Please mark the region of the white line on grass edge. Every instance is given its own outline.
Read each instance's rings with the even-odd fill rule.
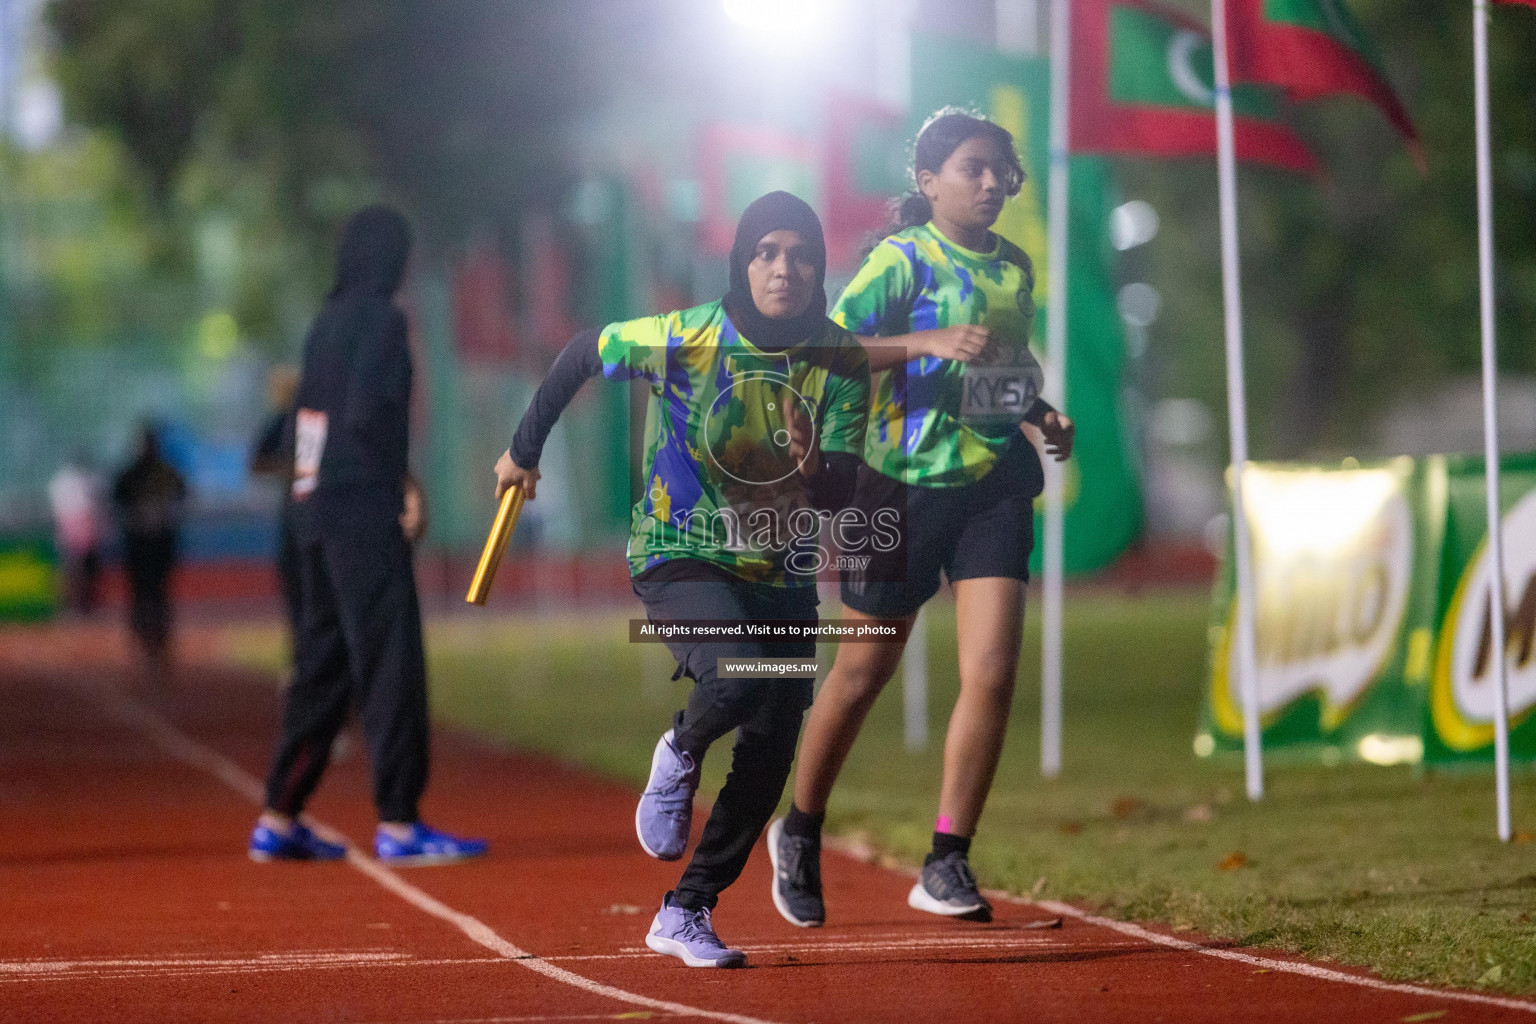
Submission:
[[[306,821],[321,838],[347,846],[347,862],[380,885],[427,914],[454,925],[471,940],[502,957],[550,979],[599,996],[666,1013],[710,1019],[735,1024],[772,1024],[766,1021],[744,1015],[707,1010],[644,996],[588,979],[544,960],[504,939],[483,922],[450,907],[402,879],[398,874],[359,852],[342,833],[306,815]],[[236,792],[260,806],[264,803],[265,793],[260,782],[224,756],[191,738],[155,712],[124,696],[109,701],[111,708],[124,723],[144,734],[171,757],[210,774]]]
[[[1008,902],[1031,904],[1049,911],[1166,947],[1246,964],[1272,971],[1292,973],[1319,980],[1349,984],[1386,992],[1482,1004],[1536,1014],[1536,1004],[1511,998],[1450,990],[1443,990],[1351,974],[1306,963],[1279,960],[1226,949],[1213,948],[1151,931],[1138,925],[1097,916],[1056,901],[1029,901],[999,893]]]
[[[1022,898],[1002,890],[983,890],[989,898],[1021,906],[1033,907],[1057,915],[1112,930],[1133,938],[1172,949],[1243,963],[1271,971],[1297,974],[1319,980],[1347,984],[1394,993],[1488,1005],[1529,1013],[1536,1013],[1536,1003],[1511,998],[1392,982],[1320,967],[1312,964],[1274,959],[1226,949],[1215,948],[1155,932],[1135,924],[1091,914],[1066,903]],[[861,843],[837,839],[826,839],[824,846],[862,863],[872,862],[871,850]],[[914,878],[918,877],[918,871],[886,867]]]

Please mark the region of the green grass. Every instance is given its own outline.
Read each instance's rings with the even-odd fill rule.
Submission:
[[[984,884],[1085,904],[1112,916],[1160,922],[1219,938],[1363,966],[1394,978],[1511,992],[1536,992],[1536,844],[1495,841],[1491,776],[1350,764],[1329,768],[1284,760],[1268,765],[1266,798],[1256,805],[1245,800],[1239,761],[1196,759],[1191,748],[1205,667],[1206,599],[1192,596],[1132,600],[1095,596],[1070,600],[1067,621],[1066,765],[1062,778],[1046,783],[1038,772],[1038,617],[1029,623],[1012,726],[1002,764],[971,859]],[[637,783],[644,778],[655,739],[687,694],[686,683],[667,682],[674,665],[662,646],[626,643],[625,612],[503,621],[495,626],[459,619],[430,628],[434,710],[449,721]],[[916,756],[903,750],[899,682],[890,686],[873,711],[833,796],[827,826],[907,863],[925,852],[937,801],[943,731],[956,691],[953,610],[936,603],[930,637],[932,746]],[[1525,768],[1514,779],[1516,822],[1531,830],[1536,807],[1536,778]],[[706,761],[706,794],[722,782],[729,753],[722,745]],[[268,658],[277,645],[249,636],[246,660]],[[1218,866],[1240,852],[1245,866],[1224,870]]]

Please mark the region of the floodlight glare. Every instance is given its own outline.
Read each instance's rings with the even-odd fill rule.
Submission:
[[[1117,250],[1124,251],[1149,242],[1157,235],[1160,225],[1160,219],[1154,207],[1142,200],[1131,200],[1115,208],[1111,213],[1110,228],[1112,243]]]
[[[744,27],[759,33],[783,37],[801,36],[820,27],[830,6],[826,0],[723,0],[724,9],[733,20]]]
[[[1161,310],[1162,298],[1158,290],[1149,284],[1142,282],[1133,282],[1122,287],[1118,294],[1117,303],[1119,312],[1123,320],[1132,327],[1144,330],[1157,320]]]

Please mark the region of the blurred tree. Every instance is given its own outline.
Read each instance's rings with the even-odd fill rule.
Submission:
[[[48,19],[62,49],[57,71],[75,121],[103,128],[123,143],[144,171],[157,199],[164,201],[191,148],[200,115],[218,97],[221,71],[236,46],[234,27],[215,0],[148,0],[130,5],[105,0],[53,0]]]
[[[618,96],[635,109],[657,109],[699,90],[677,57],[712,43],[661,37],[688,19],[668,0],[438,0],[52,0],[49,17],[60,44],[57,66],[71,117],[119,138],[145,177],[147,194],[193,232],[199,210],[234,210],[241,224],[243,271],[235,302],[241,326],[285,323],[282,282],[302,273],[315,287],[336,222],[367,199],[386,194],[410,206],[430,248],[443,253],[475,234],[499,235],[509,249],[523,211],[555,208],[574,176],[576,124]],[[1249,166],[1240,169],[1251,400],[1257,456],[1299,456],[1360,445],[1381,406],[1433,386],[1439,376],[1475,370],[1478,352],[1470,5],[1387,0],[1346,0],[1384,54],[1389,74],[1424,136],[1429,171],[1421,176],[1380,114],[1354,98],[1323,100],[1297,110],[1298,124],[1327,167],[1316,181]],[[1163,234],[1138,260],[1167,299],[1154,347],[1163,391],[1225,408],[1214,162],[1125,160],[1118,163],[1129,196],[1150,199],[1163,214]],[[1519,7],[1494,11],[1493,80],[1502,363],[1510,371],[1536,370],[1536,71],[1536,15]],[[1209,0],[1171,0],[1198,18],[1209,17]]]
[[[159,203],[169,201],[191,162],[223,157],[242,175],[257,175],[269,186],[296,227],[324,230],[382,188],[407,203],[439,240],[455,238],[480,225],[501,223],[560,183],[562,120],[589,94],[577,55],[582,53],[588,5],[472,0],[424,4],[401,0],[143,0],[52,0],[48,16],[59,43],[58,72],[71,118],[119,137],[144,172]]]

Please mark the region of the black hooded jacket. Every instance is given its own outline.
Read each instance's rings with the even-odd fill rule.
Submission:
[[[409,257],[410,233],[403,216],[389,207],[373,206],[359,213],[348,223],[338,250],[336,282],[306,339],[297,408],[326,414],[327,428],[314,497],[355,496],[363,490],[379,491],[398,501],[408,464],[408,426],[412,373],[405,318],[393,301]]]

